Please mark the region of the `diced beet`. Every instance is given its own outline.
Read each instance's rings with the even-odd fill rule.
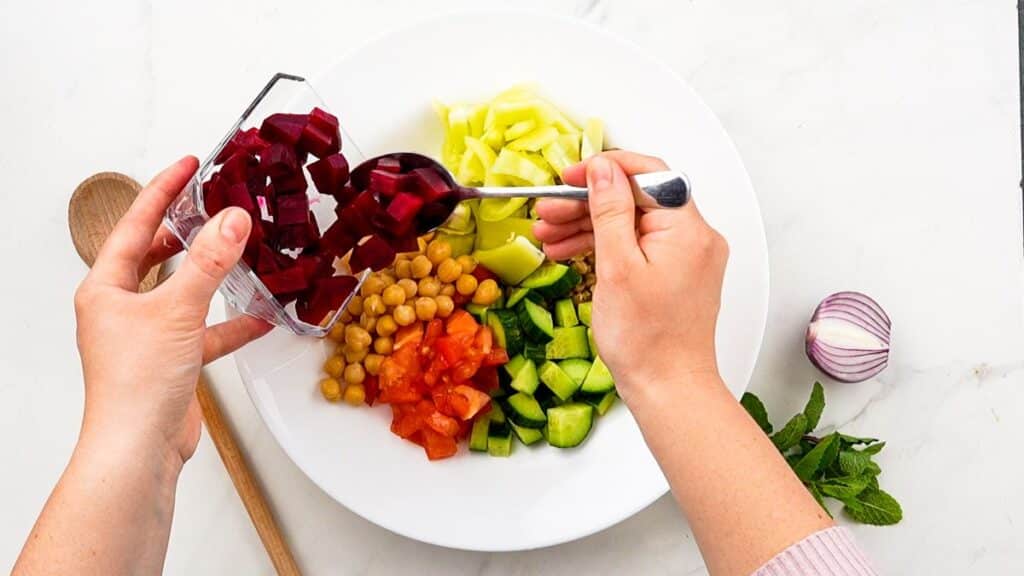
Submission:
[[[378,159],[375,165],[375,169],[388,172],[399,173],[401,172],[401,165],[398,159],[389,157]]]
[[[220,171],[221,176],[229,183],[247,182],[253,172],[255,172],[259,164],[256,158],[244,151],[240,151],[228,158],[222,167]]]
[[[300,297],[296,305],[296,311],[299,319],[310,324],[319,325],[328,314],[335,310],[339,309],[358,284],[358,280],[352,276],[345,275],[320,279],[315,284],[311,290]]]
[[[298,171],[272,178],[272,182],[275,186],[275,190],[281,195],[294,194],[305,195],[308,185],[305,175],[300,168]]]
[[[383,198],[391,198],[395,196],[406,189],[407,176],[397,173],[375,169],[370,172],[368,187],[367,189],[378,194]]]
[[[400,235],[387,235],[386,238],[390,245],[394,248],[397,253],[416,252],[419,250],[418,237],[415,230],[410,230]]]
[[[340,125],[338,118],[334,115],[318,107],[314,107],[309,115],[309,122],[322,127],[330,127],[338,130]]]
[[[242,208],[251,214],[259,214],[257,207],[244,182],[240,182],[228,186],[225,191],[225,200],[228,205]]]
[[[376,235],[369,237],[366,241],[354,248],[349,262],[352,273],[357,273],[367,268],[377,271],[389,266],[394,260],[396,252],[392,246],[384,239]]]
[[[256,251],[252,251],[248,250],[243,251],[242,260],[250,269],[254,269],[258,263],[258,256]]]
[[[270,292],[275,295],[295,293],[303,291],[308,288],[308,283],[303,268],[295,265],[261,277],[261,279]]]
[[[293,194],[291,195],[281,195],[276,198],[276,205],[274,214],[276,224],[283,227],[300,224],[304,225],[308,223],[309,205],[308,198],[303,194]]]
[[[228,205],[225,194],[226,185],[219,173],[214,173],[210,179],[203,183],[202,189],[203,193],[204,206],[207,216],[212,217]]]
[[[215,164],[220,164],[224,162],[234,154],[241,150],[245,151],[251,154],[258,154],[263,148],[267,146],[267,142],[260,138],[258,129],[254,127],[244,131],[240,130],[235,133],[218,154],[215,160]]]
[[[321,265],[321,257],[316,254],[300,254],[296,259],[296,265],[302,269],[308,281],[312,283]]]
[[[445,197],[451,192],[451,188],[436,170],[429,168],[418,168],[409,172],[411,180],[414,182],[418,192],[425,202],[434,202]]]
[[[262,226],[255,225],[257,221],[254,221],[243,253],[247,263],[252,269],[255,263],[257,268],[261,257],[261,249],[266,247],[265,240],[266,237]]]
[[[337,127],[319,125],[310,120],[304,128],[300,138],[299,145],[302,149],[308,151],[319,158],[322,158],[334,153],[340,151],[340,135]]]
[[[308,170],[318,191],[322,194],[337,195],[349,179],[349,165],[345,156],[337,152],[308,165]]]
[[[366,217],[353,202],[341,211],[338,215],[338,220],[335,224],[340,224],[349,235],[357,239],[361,238],[373,232],[372,218]]]
[[[357,239],[350,233],[348,228],[343,221],[340,219],[336,221],[326,230],[321,239],[321,247],[323,252],[338,257],[344,256],[351,248],[355,246]]]
[[[425,203],[416,218],[416,229],[422,234],[434,229],[443,224],[450,216],[454,207],[454,201],[451,206],[440,202]],[[453,195],[451,198],[456,199]]]
[[[340,191],[333,195],[333,196],[337,203],[336,211],[339,211],[352,202],[359,193],[352,187],[348,185],[341,187]]]
[[[272,179],[302,172],[300,163],[293,148],[284,144],[274,143],[266,148],[260,159],[260,167],[263,172]]]
[[[402,228],[411,223],[413,219],[423,205],[423,200],[413,194],[403,192],[395,196],[388,205],[386,212],[387,216],[398,225],[397,228]]]
[[[365,190],[357,195],[349,205],[359,211],[367,220],[371,220],[377,213],[381,211],[381,207],[373,193],[369,190]]]
[[[261,243],[258,252],[259,256],[254,271],[260,276],[271,274],[282,269],[277,260],[275,252],[265,244]]]
[[[303,129],[307,123],[309,116],[305,114],[293,114],[278,113],[268,116],[263,122],[259,131],[259,136],[265,140],[285,144],[292,147],[297,145],[301,137]]]
[[[311,234],[308,224],[304,223],[303,224],[287,226],[279,226],[276,228],[277,232],[277,245],[279,249],[299,249],[307,247],[314,244],[317,239]]]
[[[246,181],[247,187],[251,196],[265,195],[267,186],[267,179],[257,163],[257,165],[249,170],[249,176]]]

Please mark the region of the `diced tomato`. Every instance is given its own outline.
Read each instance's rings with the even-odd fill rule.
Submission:
[[[454,382],[459,383],[465,382],[470,380],[475,376],[481,365],[481,359],[477,353],[466,357],[452,367],[451,374],[451,378]]]
[[[477,265],[471,274],[479,281],[477,282],[482,282],[485,280],[490,279],[498,281],[498,277],[492,272],[488,269],[481,265]]]
[[[446,458],[452,456],[457,453],[458,449],[455,438],[442,435],[429,428],[422,430],[423,438],[423,446],[427,455],[430,460],[436,460]]]
[[[472,380],[472,384],[478,389],[484,392],[490,392],[496,390],[500,387],[500,383],[497,370],[494,366],[484,366],[475,374]]]
[[[425,354],[430,352],[434,343],[444,332],[444,321],[438,318],[433,319],[427,325],[421,347],[421,353]]]
[[[473,420],[464,420],[459,422],[459,430],[456,439],[459,440],[465,439],[470,436],[473,424]]]
[[[481,326],[476,333],[474,340],[474,347],[480,351],[485,356],[490,353],[493,347],[493,334],[491,328],[486,326]]]
[[[509,363],[509,357],[506,350],[502,348],[494,348],[482,359],[482,366],[487,367],[500,366]]]
[[[408,439],[414,434],[422,429],[424,422],[422,417],[415,408],[410,405],[404,404],[393,404],[393,420],[391,428],[392,432],[401,437]]]
[[[394,350],[399,350],[408,345],[412,345],[414,349],[419,345],[423,338],[424,330],[422,323],[416,322],[412,324],[398,329],[394,336],[393,345]]]
[[[466,352],[466,347],[455,338],[448,336],[443,336],[436,340],[433,347],[448,366],[454,366],[463,357]]]
[[[460,411],[458,415],[462,420],[470,420],[485,406],[489,404],[491,399],[489,395],[467,385],[458,385],[453,388],[452,393],[452,397],[460,397],[465,399],[465,404],[457,403],[453,403],[453,407],[458,410],[464,406],[465,408]]]
[[[431,429],[438,433],[449,437],[453,437],[458,433],[459,425],[457,420],[450,416],[443,414],[439,411],[435,410],[426,419],[425,424]]]
[[[372,375],[368,375],[364,382],[365,396],[364,402],[369,406],[373,406],[378,397],[379,391],[378,377]]]
[[[446,333],[450,336],[468,335],[471,336],[475,335],[478,325],[473,316],[464,310],[455,310],[449,317],[446,324]]]

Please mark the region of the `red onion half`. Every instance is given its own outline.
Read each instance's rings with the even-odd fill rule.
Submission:
[[[837,380],[845,382],[860,382],[873,377],[885,369],[888,363],[890,344],[891,322],[886,312],[872,299],[863,293],[848,291],[833,294],[824,299],[814,312],[806,334],[806,353],[811,362],[823,372]]]

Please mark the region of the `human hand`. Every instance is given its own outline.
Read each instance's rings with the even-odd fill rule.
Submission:
[[[201,412],[194,393],[201,365],[229,353],[272,329],[269,324],[246,315],[208,328],[204,323],[212,296],[241,255],[252,225],[249,215],[237,207],[221,211],[201,229],[181,267],[164,283],[149,293],[138,293],[139,282],[151,268],[183,249],[171,232],[160,224],[166,209],[198,167],[195,157],[186,157],[164,170],[145,187],[104,244],[93,267],[75,294],[78,345],[82,361],[86,399],[83,433],[138,436],[146,449],[161,451],[174,461],[183,462],[194,454],[201,428]]]
[[[660,209],[641,212],[636,209],[627,175],[668,169],[662,160],[625,151],[610,151],[564,170],[562,177],[567,184],[590,188],[589,201],[547,200],[539,202],[536,208],[541,219],[533,229],[549,258],[560,260],[595,250],[597,283],[593,293],[593,325],[595,339],[602,358],[615,376],[619,393],[627,404],[641,386],[678,381],[680,374],[709,374],[718,382],[714,338],[728,247],[723,237],[706,223],[692,201],[681,209]]]

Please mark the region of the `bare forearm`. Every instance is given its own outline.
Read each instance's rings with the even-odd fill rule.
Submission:
[[[58,574],[157,574],[161,572],[169,534],[174,503],[174,491],[181,464],[161,450],[153,449],[145,440],[125,434],[121,436],[83,432],[71,460],[33,529],[14,569],[14,575]]]
[[[674,496],[689,520],[710,572],[717,575],[747,575],[786,547],[833,523],[804,488],[775,448],[734,399],[716,374],[679,375],[678,381],[636,387],[637,392],[630,400],[630,407],[641,427],[647,442],[669,481]]]

